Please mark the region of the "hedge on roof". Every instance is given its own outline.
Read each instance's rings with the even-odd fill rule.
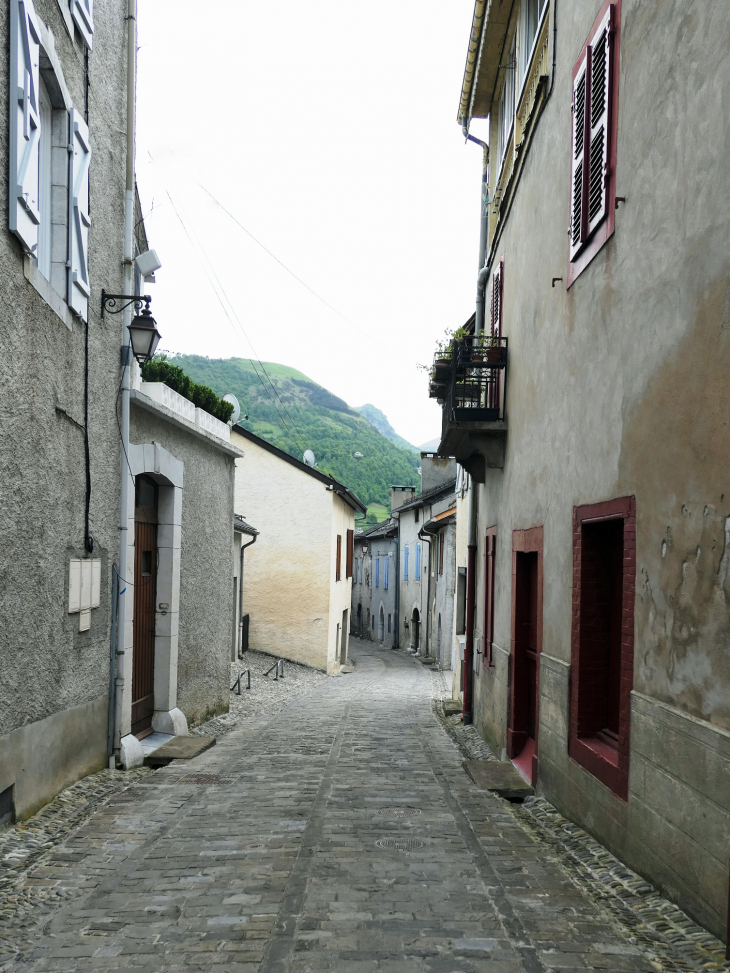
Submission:
[[[212,415],[224,423],[228,422],[233,412],[234,405],[219,398],[213,390],[207,386],[195,383],[179,368],[162,359],[154,359],[142,365],[142,377],[145,382],[162,382],[198,407]]]

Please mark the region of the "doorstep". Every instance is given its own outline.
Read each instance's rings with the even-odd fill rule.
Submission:
[[[142,741],[142,747],[154,737],[165,739],[158,745],[145,752],[144,765],[151,767],[158,767],[165,766],[173,760],[188,760],[199,755],[215,745],[217,739],[213,736],[174,736],[156,733]]]

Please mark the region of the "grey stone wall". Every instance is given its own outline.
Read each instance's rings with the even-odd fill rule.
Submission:
[[[233,534],[234,458],[206,441],[133,404],[130,423],[130,441],[136,444],[158,442],[184,464],[184,483],[182,493],[182,523],[178,652],[178,706],[193,725],[214,714],[228,710],[231,639],[231,620],[233,616]]]
[[[398,560],[398,546],[396,538],[371,538],[366,536],[355,538],[355,557],[363,559],[363,581],[352,584],[351,632],[357,634],[358,605],[362,605],[362,638],[392,646],[396,645],[397,624],[396,607]],[[375,557],[380,557],[379,587],[375,585]],[[379,614],[382,605],[384,615],[383,638],[379,638]],[[384,588],[384,571],[383,562],[388,557],[388,589]],[[391,631],[388,633],[388,615],[391,615]],[[363,555],[363,545],[367,545],[368,553]],[[374,615],[376,625],[371,624]]]
[[[539,789],[566,814],[586,827],[718,934],[725,936],[730,798],[725,789],[727,733],[730,729],[730,676],[727,665],[727,633],[730,629],[730,501],[727,403],[730,398],[730,215],[721,201],[730,196],[730,171],[725,163],[730,146],[725,107],[730,97],[730,65],[714,38],[728,35],[730,11],[716,4],[625,0],[622,5],[616,191],[627,200],[616,212],[616,232],[568,291],[550,278],[567,275],[571,71],[601,4],[567,0],[559,5],[555,86],[529,145],[511,210],[492,257],[504,260],[504,333],[509,337],[508,432],[505,470],[489,470],[479,494],[477,625],[483,631],[484,529],[498,524],[495,608],[496,674],[481,672],[475,685],[476,723],[498,750],[505,744],[508,687],[504,663],[511,640],[512,530],[544,525],[543,650],[539,739]],[[632,495],[637,499],[637,552],[629,800],[625,803],[567,756],[567,700],[571,644],[573,562],[572,511],[576,505]]]
[[[94,7],[96,31],[89,59],[89,125],[93,154],[90,172],[91,225],[89,246],[92,295],[89,307],[89,433],[92,487],[90,528],[95,541],[94,556],[102,559],[102,606],[91,613],[91,631],[78,633],[78,615],[68,615],[68,560],[84,554],[84,438],[81,429],[54,408],[58,406],[83,424],[85,324],[52,310],[25,276],[22,249],[8,229],[8,51],[9,3],[0,4],[0,354],[0,591],[0,753],[0,791],[24,774],[46,774],[47,787],[34,787],[32,806],[47,800],[62,782],[106,762],[106,719],[95,716],[108,691],[111,565],[118,557],[119,477],[120,449],[114,409],[120,374],[121,317],[99,317],[101,289],[122,290],[125,78],[125,4],[120,0],[97,0]],[[82,706],[89,707],[89,734],[76,736],[78,753],[62,755],[60,776],[41,770],[37,748],[14,750],[19,759],[11,759],[5,734]],[[84,48],[78,37],[70,38],[56,0],[36,0],[36,13],[52,32],[65,83],[75,106],[83,112],[85,101]],[[30,809],[18,798],[18,813]]]

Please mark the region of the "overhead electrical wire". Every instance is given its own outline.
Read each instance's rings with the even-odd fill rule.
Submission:
[[[170,192],[166,190],[174,211],[183,229],[191,244],[203,259],[204,265],[203,269],[230,324],[236,330],[236,325],[251,348],[254,358],[250,359],[255,373],[264,390],[270,398],[286,430],[295,436],[300,449],[304,452],[305,447],[295,421],[281,399],[277,389],[259,357],[250,339],[246,333],[231,302],[226,293],[225,289],[216,274],[203,248],[194,231],[188,228]],[[267,386],[257,368],[256,362],[268,381],[270,390]],[[272,395],[272,390],[278,402],[279,406]]]
[[[200,188],[206,193],[227,216],[290,275],[322,303],[358,332],[371,341],[376,340],[363,329],[354,323],[326,300],[298,276],[244,226],[203,184],[199,183]]]

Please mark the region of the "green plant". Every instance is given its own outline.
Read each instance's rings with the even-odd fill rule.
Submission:
[[[165,358],[161,357],[145,363],[142,367],[142,377],[145,382],[162,382],[182,396],[224,423],[228,422],[233,412],[233,404],[226,402],[219,398],[213,390],[207,386],[195,383],[178,367],[169,363]]]

